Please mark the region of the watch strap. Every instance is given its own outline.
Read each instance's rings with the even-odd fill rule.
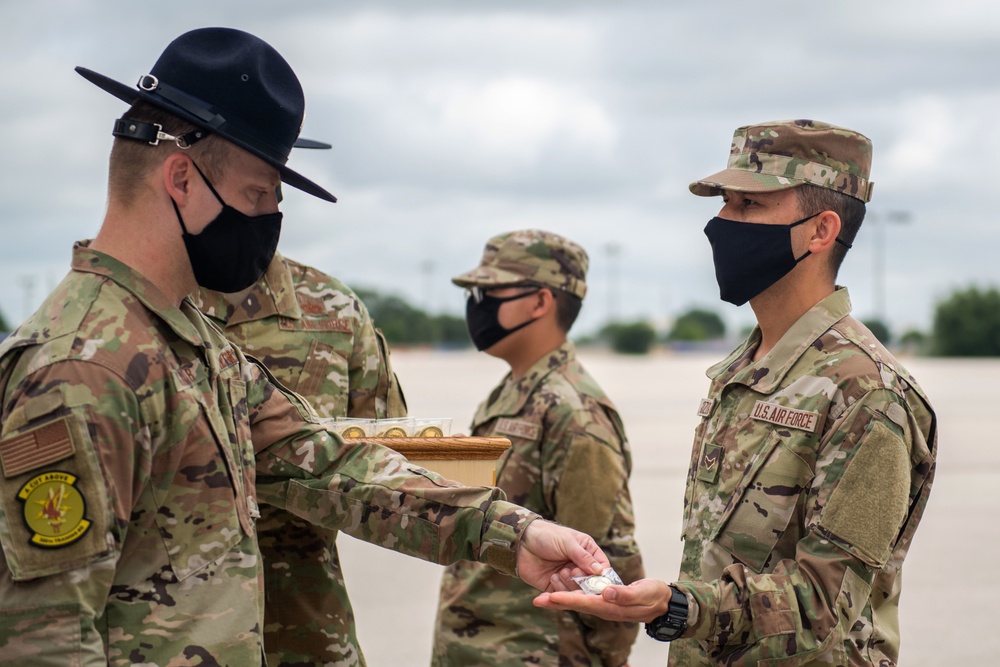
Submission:
[[[671,584],[671,596],[666,613],[654,619],[645,625],[646,631],[649,636],[659,641],[669,642],[680,637],[687,628],[688,602],[686,594]]]

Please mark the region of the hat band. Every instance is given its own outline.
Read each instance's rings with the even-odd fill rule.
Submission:
[[[728,162],[728,168],[797,181],[840,191],[865,201],[870,201],[872,183],[863,177],[844,171],[839,171],[826,165],[790,156],[753,151],[736,153],[731,155]]]
[[[284,165],[292,147],[275,143],[251,130],[237,120],[228,120],[220,114],[211,111],[204,102],[180,90],[162,82],[155,75],[147,74],[140,77],[137,86],[148,94],[155,94],[197,118],[209,128],[218,132],[224,130],[231,137],[264,153],[271,159]]]

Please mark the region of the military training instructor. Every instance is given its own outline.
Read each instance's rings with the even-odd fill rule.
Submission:
[[[461,559],[481,561],[545,590],[560,570],[574,565],[597,573],[609,563],[591,537],[546,521],[510,502],[496,488],[461,486],[411,464],[392,450],[368,443],[347,447],[300,397],[283,389],[263,366],[243,356],[188,298],[200,287],[237,292],[257,282],[274,256],[281,225],[276,191],[280,182],[331,202],[332,194],[284,165],[293,146],[317,146],[298,137],[305,110],[302,90],[292,69],[274,49],[252,34],[225,28],[204,28],[183,34],[170,44],[134,88],[82,67],[81,76],[133,106],[114,125],[107,210],[98,236],[73,247],[72,269],[34,314],[0,346],[0,662],[19,665],[263,664],[263,564],[254,529],[260,503],[269,503],[299,517],[406,554],[445,564]]]

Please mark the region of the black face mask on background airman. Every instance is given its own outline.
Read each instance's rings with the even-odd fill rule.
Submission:
[[[736,221],[715,217],[708,222],[704,231],[711,245],[717,281],[719,285],[721,299],[738,306],[743,305],[785,276],[801,261],[812,253],[808,251],[798,259],[794,256],[791,239],[791,229],[815,217],[817,213],[787,225],[777,225]]]
[[[469,335],[477,350],[484,351],[514,332],[531,324],[536,319],[531,319],[510,329],[503,327],[498,320],[498,311],[503,303],[523,298],[537,293],[540,289],[508,297],[494,297],[483,294],[478,297],[471,295],[467,298],[466,319]]]
[[[182,236],[198,286],[226,293],[238,292],[250,287],[262,277],[275,254],[281,229],[282,213],[278,212],[256,216],[249,216],[226,204],[200,169],[192,162],[213,194],[224,208],[198,235],[189,234],[175,202],[172,202],[183,232]]]

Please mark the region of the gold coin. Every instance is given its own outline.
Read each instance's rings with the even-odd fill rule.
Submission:
[[[601,592],[610,585],[612,585],[612,581],[608,578],[602,575],[595,575],[588,578],[585,583],[593,591],[597,593]]]
[[[350,426],[341,431],[341,436],[345,438],[356,438],[365,437],[366,435],[364,431],[361,427],[357,426]]]
[[[406,433],[404,429],[400,427],[391,427],[386,430],[380,434],[382,438],[383,437],[406,437]]]
[[[444,435],[443,431],[440,427],[434,426],[428,426],[420,431],[420,437],[443,437]]]

